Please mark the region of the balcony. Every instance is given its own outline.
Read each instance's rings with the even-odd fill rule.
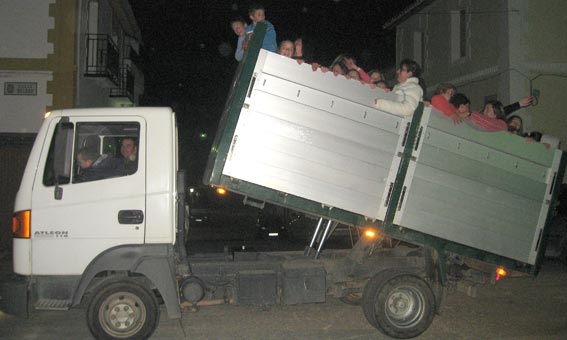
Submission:
[[[114,103],[122,103],[118,106],[124,106],[127,104],[131,104],[126,106],[134,105],[134,93],[135,81],[133,73],[131,70],[130,65],[124,63],[121,67],[121,76],[119,82],[119,88],[112,88],[110,92],[111,101]]]
[[[119,51],[116,45],[109,35],[103,34],[87,34],[87,55],[85,77],[107,78],[113,84],[109,84],[109,87],[120,85],[121,80],[120,59]]]

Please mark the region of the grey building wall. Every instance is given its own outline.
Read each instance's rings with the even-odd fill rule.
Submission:
[[[526,131],[535,130],[558,137],[562,142],[563,147],[567,147],[567,122],[563,113],[567,104],[567,49],[567,40],[564,36],[564,19],[567,15],[567,2],[560,0],[539,1],[535,0],[436,0],[421,10],[406,17],[397,26],[397,60],[407,57],[423,60],[424,77],[431,94],[438,83],[447,82],[454,84],[472,100],[472,109],[481,109],[486,99],[495,97],[506,105],[516,101],[536,90],[540,93],[537,105],[516,111],[523,118]],[[455,27],[451,17],[458,10],[465,10],[465,56],[457,60],[453,56]],[[421,49],[415,47],[420,33],[423,37]]]

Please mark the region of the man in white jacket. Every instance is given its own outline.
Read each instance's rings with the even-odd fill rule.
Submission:
[[[403,59],[400,63],[397,73],[398,84],[392,90],[397,96],[397,101],[393,101],[384,99],[375,99],[375,106],[380,110],[402,116],[409,116],[413,114],[417,107],[423,96],[423,90],[419,83],[419,77],[421,73],[421,68],[417,62],[409,59]]]

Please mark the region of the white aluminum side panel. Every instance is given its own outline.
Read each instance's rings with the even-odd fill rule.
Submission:
[[[555,150],[555,155],[552,166],[549,170],[548,175],[546,181],[547,185],[546,189],[546,193],[540,212],[539,216],[538,221],[532,242],[531,249],[533,249],[529,256],[528,263],[535,263],[537,256],[539,248],[541,245],[540,241],[542,236],[549,210],[551,201],[553,188],[552,188],[557,172],[559,168],[562,154],[562,150]]]
[[[336,77],[331,73],[314,72],[309,65],[299,65],[293,60],[268,53],[261,53],[263,70],[256,69],[254,87],[247,98],[239,119],[224,169],[222,174],[334,207],[357,213],[373,219],[383,219],[385,211],[383,201],[387,195],[388,181],[392,181],[399,161],[398,157],[405,119],[375,109],[370,105],[375,98],[386,96],[382,90],[374,92],[369,87],[342,77]],[[315,84],[323,84],[323,90],[314,88]],[[270,70],[276,75],[268,74],[266,70]],[[286,76],[293,78],[291,82]]]
[[[335,76],[331,71],[324,73],[320,70],[313,71],[312,66],[306,63],[298,64],[295,60],[273,53],[261,49],[256,66],[255,72],[266,74],[314,89],[318,91],[326,93],[339,98],[344,98],[349,100],[366,106],[373,107],[375,98],[380,98],[393,100],[397,100],[397,96],[392,93],[386,93],[381,89],[371,89],[368,84],[363,84],[356,80],[349,80],[340,75]]]
[[[417,161],[412,161],[405,181],[406,191],[403,205],[394,218],[396,224],[428,234],[531,264],[535,263],[538,251],[537,246],[547,217],[553,173],[558,170],[561,152],[557,150],[553,164],[538,163],[513,155],[521,151],[523,144],[513,149],[499,149],[487,147],[474,140],[459,138],[460,129],[469,128],[461,126],[452,129],[437,128],[439,121],[435,121],[434,127],[430,126],[424,131],[418,152],[413,153]],[[507,133],[501,132],[501,139],[511,138]],[[435,120],[448,118],[430,117]],[[525,143],[519,137],[517,143]]]

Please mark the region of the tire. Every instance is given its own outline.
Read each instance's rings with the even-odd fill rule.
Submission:
[[[96,339],[101,340],[132,339],[141,340],[149,338],[158,326],[160,310],[158,301],[153,292],[147,289],[133,280],[122,281],[109,283],[99,288],[88,306],[87,315],[87,322],[90,332]]]
[[[435,299],[431,288],[424,280],[413,274],[394,271],[380,273],[369,280],[365,288],[362,301],[364,314],[371,325],[390,337],[402,339],[413,338],[424,332],[430,325],[435,315]]]

